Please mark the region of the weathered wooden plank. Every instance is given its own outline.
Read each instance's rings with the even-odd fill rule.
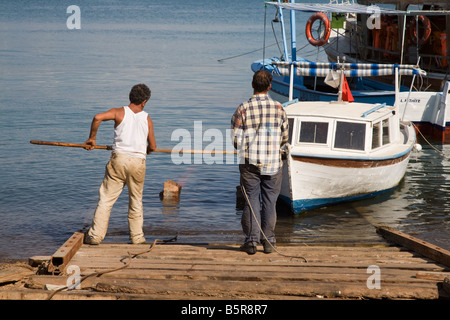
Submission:
[[[377,228],[377,232],[390,241],[409,249],[444,265],[450,268],[450,251],[446,250],[435,245],[429,243],[401,232],[390,227],[385,226],[381,226]]]
[[[252,265],[256,263],[263,265],[267,264],[274,265],[281,265],[296,266],[304,264],[313,265],[319,264],[341,265],[355,262],[358,266],[362,265],[379,264],[415,264],[420,263],[426,265],[430,265],[430,263],[426,258],[408,257],[382,256],[364,257],[348,257],[344,255],[342,256],[309,258],[308,263],[296,260],[287,260],[274,257],[273,259],[261,260],[254,260],[233,258],[222,256],[209,257],[183,256],[163,256],[141,256],[135,261],[141,264],[150,263],[162,264],[167,263],[180,265],[192,263],[200,264],[241,265]],[[122,260],[125,256],[118,255],[116,256],[101,256],[93,257],[76,255],[71,262],[74,264],[82,264],[88,260],[94,260],[99,262],[106,261],[112,262]]]
[[[194,261],[187,261],[184,263],[173,263],[170,261],[165,262],[145,261],[140,261],[136,260],[129,264],[128,269],[144,270],[156,270],[160,269],[175,270],[187,270],[194,271],[209,270],[230,271],[239,270],[243,271],[284,272],[293,272],[291,273],[307,272],[310,270],[318,270],[322,269],[331,272],[335,272],[339,273],[343,270],[359,270],[366,271],[370,264],[362,264],[358,265],[352,264],[339,264],[317,263],[304,265],[272,264],[220,264],[220,262],[207,263],[203,262],[197,263]],[[418,267],[437,272],[443,272],[445,268],[432,264],[426,264],[412,263],[408,265],[404,264],[387,264],[378,264],[379,267],[386,272],[394,270],[400,270],[403,272],[411,271],[418,272]],[[99,270],[119,267],[123,265],[116,260],[111,260],[107,259],[102,261],[90,261],[86,260],[81,263],[77,264],[82,270],[87,269],[95,269]]]
[[[322,281],[361,282],[366,282],[370,275],[364,270],[355,270],[349,269],[343,270],[339,273],[333,272],[329,269],[316,269],[303,272],[285,272],[284,270],[274,271],[271,273],[264,271],[243,271],[239,270],[231,271],[209,270],[177,270],[157,269],[153,270],[131,269],[126,269],[116,272],[104,275],[103,278],[120,278],[143,279],[177,279],[214,280],[271,281],[302,281],[306,280],[313,281]],[[392,272],[382,272],[381,279],[383,283],[402,283],[406,284],[427,283],[432,283],[435,285],[434,281],[429,282],[427,278],[415,278],[415,271],[404,272],[404,271],[396,270]],[[93,273],[93,270],[88,270],[82,274],[88,274]]]
[[[194,250],[187,250],[181,245],[174,250],[173,246],[161,246],[154,249],[151,254],[147,254],[140,256],[143,258],[156,256],[161,257],[172,257],[175,259],[184,259],[187,257],[194,257],[200,259],[209,259],[213,258],[230,259],[234,259],[239,258],[245,260],[268,260],[279,259],[290,260],[290,257],[285,257],[276,253],[270,255],[266,255],[260,252],[253,256],[248,256],[236,249],[216,249]],[[360,249],[334,250],[331,248],[325,251],[309,249],[304,251],[300,250],[287,250],[283,247],[279,249],[281,253],[294,257],[304,255],[311,259],[317,257],[325,258],[329,257],[331,258],[340,256],[345,257],[414,257],[418,255],[408,251],[388,250],[374,250]],[[77,256],[87,256],[94,257],[126,255],[130,252],[131,253],[140,251],[132,248],[116,248],[102,247],[101,245],[94,249],[88,249],[84,247],[79,250]]]
[[[57,293],[51,300],[163,300],[199,300],[218,299],[214,296],[197,295],[197,296],[187,293],[178,293],[162,294],[158,293],[154,294],[143,294],[121,293],[116,292],[112,293],[87,290],[75,290],[71,291],[65,291]],[[0,300],[46,300],[51,293],[38,289],[25,289],[5,290],[0,287]],[[261,299],[270,300],[310,300],[310,297],[278,295],[266,295],[262,296],[249,294],[243,297],[234,297],[234,299],[251,300]]]
[[[174,270],[156,270],[146,271],[134,269],[125,269],[112,273],[106,274],[100,277],[95,277],[95,279],[103,279],[107,278],[122,279],[133,279],[154,280],[158,279],[181,280],[213,280],[222,281],[226,280],[245,281],[326,281],[353,282],[358,282],[365,283],[370,276],[363,270],[345,270],[340,273],[333,273],[328,270],[312,270],[308,272],[298,273],[287,273],[282,271],[277,274],[258,271],[251,272],[233,271],[196,271]],[[402,283],[406,285],[426,284],[435,285],[435,281],[430,281],[427,279],[415,278],[415,272],[405,272],[397,270],[389,273],[383,272],[381,276],[382,283]],[[64,279],[68,277],[54,277],[34,276],[29,280],[31,288],[38,284],[42,287],[46,284],[60,285],[66,283]],[[82,274],[84,275],[93,274],[93,271],[89,271]]]
[[[121,295],[109,293],[97,292],[93,296],[92,291],[80,291],[69,291],[59,292],[53,300],[108,300],[131,299],[140,299],[140,297],[136,295]],[[50,296],[51,292],[43,290],[25,289],[5,290],[0,289],[0,300],[45,300]]]
[[[25,265],[8,264],[6,265],[0,265],[0,284],[9,282],[13,282],[18,281],[22,279],[27,276],[34,274],[34,271],[29,267]]]
[[[307,254],[308,257],[312,259],[319,257],[323,259],[342,257],[385,257],[390,258],[405,257],[416,258],[417,254],[407,251],[397,249],[385,248],[381,251],[380,248],[369,249],[365,248],[353,248],[345,249],[338,247],[329,249],[325,251],[321,250],[314,250],[314,248],[308,248],[309,251],[292,250],[287,250],[283,247],[279,249],[283,255],[276,253],[269,255],[264,254],[260,252],[252,256],[246,255],[237,248],[226,248],[222,249],[216,248],[212,249],[206,248],[201,248],[194,250],[185,245],[163,245],[155,247],[150,253],[142,254],[139,258],[156,257],[161,258],[170,257],[174,259],[185,259],[188,257],[198,259],[219,259],[231,260],[238,259],[242,261],[272,261],[277,260],[292,261],[294,257]],[[123,256],[144,250],[124,246],[120,248],[99,245],[94,248],[85,245],[77,252],[77,256],[99,257],[108,256]]]
[[[213,281],[191,280],[175,280],[171,281],[161,280],[135,280],[103,279],[103,281],[98,283],[95,288],[97,291],[108,292],[118,292],[147,294],[152,293],[167,294],[184,292],[192,295],[213,296],[224,298],[232,298],[249,294],[269,295],[304,296],[314,297],[318,295],[330,298],[363,298],[361,297],[380,299],[384,298],[397,299],[435,299],[439,296],[436,286],[416,286],[412,287],[401,285],[392,285],[386,284],[381,286],[381,289],[369,289],[365,284],[351,283],[308,281],[296,282],[292,281],[288,282],[260,281]]]
[[[243,268],[247,267],[254,269],[256,264],[261,271],[266,268],[290,266],[307,269],[313,267],[326,267],[335,269],[344,268],[357,268],[366,269],[370,265],[377,264],[380,268],[387,269],[400,269],[405,270],[412,269],[417,271],[421,270],[438,271],[444,271],[443,267],[420,260],[407,262],[403,261],[399,262],[395,261],[392,262],[388,261],[381,263],[375,260],[369,261],[353,261],[337,262],[333,261],[321,262],[312,262],[303,264],[299,263],[273,262],[267,264],[258,262],[254,263],[238,261],[228,263],[224,263],[220,261],[207,261],[185,260],[166,260],[134,259],[131,263],[131,267],[140,269],[151,268],[159,268],[184,269],[188,268],[193,269],[209,269],[213,268],[220,269],[225,269],[238,267]],[[72,263],[82,268],[99,269],[111,269],[119,267],[125,264],[118,258],[103,258],[91,259],[85,258],[83,259],[73,259]]]
[[[404,250],[395,246],[379,246],[375,247],[359,246],[319,246],[289,245],[279,244],[278,247],[280,251],[290,253],[295,252],[297,253],[308,252],[312,253],[326,251],[334,252],[345,251],[343,252],[355,251],[363,253],[380,251],[381,252],[407,252]],[[230,252],[242,253],[239,249],[240,245],[237,244],[223,245],[193,244],[181,243],[169,243],[165,244],[157,244],[153,251],[176,252],[182,252],[187,254],[201,251],[202,252],[210,252],[226,250]],[[83,251],[96,252],[103,253],[105,249],[112,252],[116,249],[128,251],[140,251],[151,246],[147,244],[135,245],[128,244],[108,243],[104,243],[95,246],[83,245],[82,248]],[[262,250],[262,245],[257,247]]]

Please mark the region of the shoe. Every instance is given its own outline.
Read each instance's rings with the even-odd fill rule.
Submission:
[[[269,242],[265,240],[263,241],[262,242],[264,249],[264,253],[269,254],[275,251],[276,246],[275,243],[273,243]]]
[[[84,243],[86,244],[93,245],[98,245],[102,242],[98,240],[91,236],[89,236],[86,234],[84,239]]]
[[[256,246],[255,246],[250,243],[244,243],[240,248],[240,250],[245,252],[250,255],[252,255],[256,253]]]
[[[146,241],[145,237],[141,236],[143,237],[137,238],[139,239],[133,240],[131,241],[133,245],[134,244],[144,244]]]

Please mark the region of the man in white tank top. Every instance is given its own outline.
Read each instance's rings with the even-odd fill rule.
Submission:
[[[114,108],[102,113],[95,115],[92,121],[89,138],[85,143],[87,150],[93,150],[96,143],[96,135],[101,122],[105,121],[114,120],[114,141],[112,154],[105,171],[105,176],[99,191],[99,200],[90,229],[86,234],[84,242],[88,244],[100,244],[106,235],[111,209],[121,193],[125,185],[127,185],[129,194],[129,203],[128,220],[130,239],[133,244],[138,244],[146,242],[143,231],[143,208],[142,199],[146,168],[145,163],[146,155],[151,153],[156,147],[152,118],[143,110],[152,93],[145,84],[136,84],[129,93],[130,104],[121,108]]]

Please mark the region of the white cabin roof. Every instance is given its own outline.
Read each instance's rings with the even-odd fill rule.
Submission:
[[[304,116],[338,119],[336,118],[343,119],[361,121],[375,121],[391,112],[395,110],[395,108],[391,106],[384,106],[381,104],[355,103],[357,102],[348,103],[344,102],[340,103],[335,101],[330,102],[326,101],[302,101],[286,106],[285,110],[288,117],[299,116],[306,117]]]

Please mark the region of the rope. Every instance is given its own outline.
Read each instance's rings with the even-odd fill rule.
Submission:
[[[411,123],[413,126],[425,141],[428,145],[436,151],[438,152],[445,157],[445,154],[441,151],[432,145],[421,132],[417,126],[411,121]]]
[[[305,258],[302,256],[293,256],[284,254],[279,251],[278,250],[268,239],[262,229],[254,212],[250,202],[248,198],[247,194],[243,185],[241,183],[242,190],[250,209],[255,220],[259,229],[261,232],[264,238],[277,253],[282,256],[290,258],[294,258],[303,259],[305,263],[306,262],[307,262],[306,258]]]
[[[131,254],[129,251],[127,257],[121,259],[120,262],[122,262],[126,259],[127,259],[127,263],[126,261],[123,266],[113,269],[99,272],[95,272],[91,274],[89,274],[85,276],[80,279],[79,284],[80,284],[87,279],[94,276],[99,277],[105,274],[115,272],[126,268],[129,267],[133,259],[139,256],[149,252],[153,250],[157,243],[162,243],[173,242],[177,240],[178,235],[170,239],[166,240],[155,239],[150,248],[144,251],[137,253]],[[60,288],[52,293],[47,299],[47,300],[51,300],[57,293],[64,290],[69,289],[69,285],[64,287]]]

